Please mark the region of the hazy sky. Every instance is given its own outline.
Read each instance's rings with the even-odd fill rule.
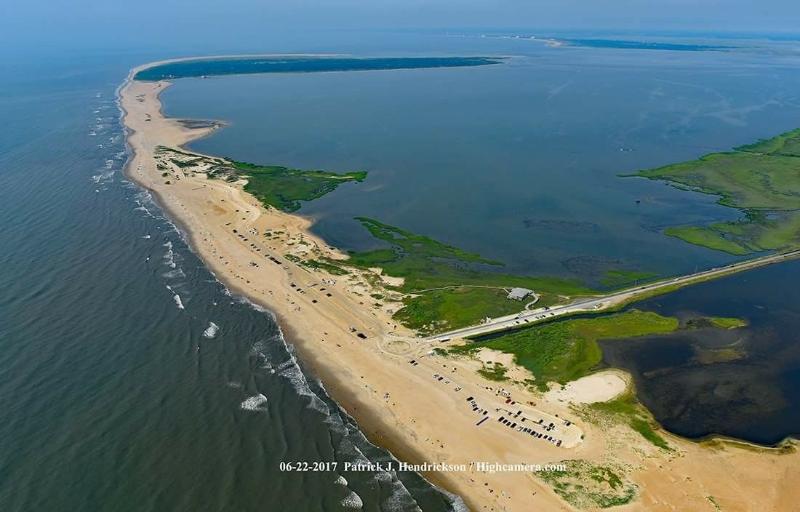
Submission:
[[[354,29],[463,28],[525,28],[531,30],[564,29],[628,29],[641,31],[679,29],[719,31],[800,32],[800,1],[796,0],[290,0],[27,0],[19,2],[4,0],[0,3],[0,43],[7,45],[92,45],[100,41],[109,46],[142,45],[152,48],[172,46],[176,43],[191,45],[212,38],[224,46],[234,46],[238,43],[255,44],[285,31],[288,38],[306,31]]]

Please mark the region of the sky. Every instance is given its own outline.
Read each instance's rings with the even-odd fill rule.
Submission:
[[[210,40],[223,47],[254,46],[281,38],[288,41],[312,32],[329,31],[482,28],[515,28],[535,31],[558,30],[629,30],[633,31],[680,30],[723,32],[800,32],[800,3],[796,0],[190,0],[27,0],[23,2],[4,0],[0,4],[0,42],[3,46],[53,48],[73,46],[145,47],[155,49],[183,44],[189,46],[206,44]]]
[[[82,44],[99,37],[113,36],[112,44],[124,44],[146,38],[148,44],[155,45],[212,37],[224,41],[235,39],[257,39],[272,31],[324,30],[498,27],[538,29],[567,29],[694,30],[775,32],[800,31],[800,3],[795,0],[274,0],[29,0],[22,2],[3,0],[0,4],[0,38],[18,43],[65,44]]]

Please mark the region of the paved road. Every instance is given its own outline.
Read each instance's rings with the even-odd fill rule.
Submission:
[[[616,292],[602,296],[583,298],[568,304],[525,311],[517,314],[495,318],[481,324],[454,330],[425,338],[428,341],[446,341],[450,339],[470,337],[517,328],[526,324],[533,324],[565,315],[584,312],[600,311],[661,289],[676,286],[685,286],[699,281],[739,272],[800,257],[800,249],[788,252],[771,255],[711,269],[684,276],[672,278]]]

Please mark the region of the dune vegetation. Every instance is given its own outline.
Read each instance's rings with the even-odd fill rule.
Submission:
[[[630,310],[624,312],[591,318],[580,318],[557,321],[533,326],[504,334],[485,341],[473,342],[451,348],[450,353],[467,353],[484,347],[513,354],[515,363],[529,370],[535,376],[537,387],[546,391],[549,381],[563,384],[589,374],[601,362],[602,354],[597,341],[601,339],[632,337],[673,332],[680,327],[677,318],[665,317],[652,312]]]
[[[340,185],[346,182],[362,182],[368,174],[362,171],[340,174],[323,171],[294,169],[280,166],[265,166],[233,161],[233,164],[238,174],[247,180],[244,189],[260,200],[264,204],[288,212],[297,211],[301,206],[301,202],[314,200],[334,190]]]
[[[591,290],[576,281],[550,277],[521,276],[503,273],[501,263],[418,234],[365,217],[358,217],[358,221],[376,238],[384,242],[386,247],[364,252],[352,252],[347,264],[362,268],[380,267],[385,275],[403,278],[403,284],[394,288],[406,295],[404,306],[394,317],[401,323],[422,333],[439,332],[478,323],[485,318],[520,312],[528,301],[521,302],[507,299],[508,288],[522,287],[534,290],[540,296],[537,305],[546,305],[564,300],[566,296],[572,297],[593,294]]]

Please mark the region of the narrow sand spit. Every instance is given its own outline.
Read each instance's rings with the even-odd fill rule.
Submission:
[[[442,346],[420,341],[360,292],[370,285],[362,275],[334,276],[299,266],[285,257],[302,241],[316,255],[339,259],[347,257],[309,232],[310,220],[264,207],[237,184],[173,170],[176,178],[166,180],[156,165],[155,153],[159,145],[175,149],[212,132],[216,126],[192,128],[162,115],[159,96],[169,82],[138,82],[131,78],[140,68],[134,70],[119,92],[132,153],[127,169],[128,176],[150,191],[187,234],[190,243],[209,268],[232,290],[273,311],[287,336],[333,396],[357,421],[368,437],[406,462],[466,464],[466,471],[424,473],[430,480],[463,497],[472,510],[539,511],[573,510],[531,471],[480,472],[471,462],[545,464],[573,458],[601,462],[611,457],[627,466],[640,489],[640,498],[625,510],[709,510],[709,495],[726,511],[765,510],[790,510],[800,497],[800,457],[738,448],[725,444],[713,449],[668,436],[673,452],[659,451],[629,428],[600,428],[585,422],[566,404],[549,402],[512,380],[502,384],[485,380],[464,363],[434,354],[433,349]],[[562,447],[503,425],[498,419],[520,412],[518,418],[542,418],[554,424]],[[386,339],[410,340],[401,352],[383,349]],[[279,237],[264,237],[267,231],[284,233]]]

